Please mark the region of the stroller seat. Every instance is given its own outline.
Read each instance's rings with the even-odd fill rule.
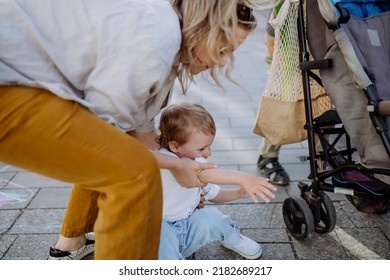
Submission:
[[[335,187],[335,193],[338,193],[337,188],[339,187],[343,189],[342,193],[346,194],[347,199],[361,212],[381,214],[387,212],[390,207],[389,201],[390,199],[390,185],[372,176],[369,176],[358,170],[351,170],[353,169],[336,174],[332,178],[332,182]],[[348,195],[345,190],[349,190],[352,192]]]
[[[375,177],[371,177],[367,176],[363,173],[357,170],[349,170],[351,171],[346,171],[341,174],[335,175],[332,178],[333,185],[345,188],[349,188],[355,190],[355,189],[377,196],[382,196],[389,193],[390,191],[389,185],[380,180],[375,179]]]
[[[341,124],[342,122],[335,108],[331,108],[333,109],[328,110],[318,117],[314,119],[314,121],[317,125],[319,127],[324,127],[336,125]]]

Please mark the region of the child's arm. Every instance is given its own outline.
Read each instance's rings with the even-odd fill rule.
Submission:
[[[205,169],[198,172],[198,177],[201,182],[211,183],[223,185],[232,184],[238,185],[244,189],[247,194],[251,197],[254,202],[258,202],[257,196],[263,200],[268,203],[272,199],[275,197],[273,191],[276,191],[276,187],[269,183],[268,179],[259,177],[251,174],[239,171],[234,170],[212,169]]]
[[[240,187],[239,188],[229,189],[225,189],[221,188],[218,193],[216,197],[213,199],[208,200],[214,203],[222,203],[239,199],[243,197],[245,197],[246,192]]]

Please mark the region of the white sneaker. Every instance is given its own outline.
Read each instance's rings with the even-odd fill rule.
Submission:
[[[223,246],[236,252],[247,259],[258,259],[262,254],[262,249],[260,245],[256,242],[245,236],[241,234],[240,233],[240,238],[239,242],[235,245],[232,246],[224,245]]]

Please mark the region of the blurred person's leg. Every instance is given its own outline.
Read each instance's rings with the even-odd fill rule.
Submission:
[[[290,181],[289,175],[284,168],[280,165],[279,160],[279,151],[282,146],[273,145],[266,139],[264,137],[262,144],[259,149],[259,153],[260,155],[258,159],[257,164],[258,172],[263,176],[269,178],[271,183],[278,185],[288,185]]]

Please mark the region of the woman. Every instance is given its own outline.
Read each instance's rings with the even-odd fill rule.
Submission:
[[[213,168],[214,164],[201,164],[188,159],[175,159],[152,151],[156,146],[155,140],[154,118],[169,101],[174,81],[177,77],[185,92],[194,75],[207,70],[219,85],[215,72],[222,70],[228,77],[233,61],[232,53],[245,39],[255,22],[250,7],[255,8],[253,1],[247,1],[203,0],[162,0],[148,1],[142,0],[90,1],[46,0],[24,1],[0,1],[0,83],[0,161],[60,180],[74,183],[59,240],[50,253],[53,259],[79,259],[95,248],[95,259],[157,259],[161,219],[161,182],[159,168],[169,169],[183,186],[190,187],[200,186],[197,174],[202,169]],[[95,231],[96,242],[86,239],[85,233]]]

